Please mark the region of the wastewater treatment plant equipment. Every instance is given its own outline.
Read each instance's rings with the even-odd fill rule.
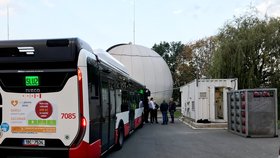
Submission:
[[[231,91],[227,93],[228,101],[228,130],[236,134],[246,137],[274,137],[278,136],[277,133],[277,89],[246,89],[242,90],[237,90]]]

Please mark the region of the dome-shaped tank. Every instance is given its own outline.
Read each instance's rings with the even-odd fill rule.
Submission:
[[[111,47],[107,50],[111,55],[124,64],[128,71],[131,77],[137,81],[145,85],[151,92],[151,98],[152,96],[159,105],[164,99],[167,101],[172,97],[173,87],[173,82],[170,70],[168,66],[162,57],[154,51],[146,47],[138,45],[126,44],[120,44]]]

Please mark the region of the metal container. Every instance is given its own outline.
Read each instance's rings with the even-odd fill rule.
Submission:
[[[251,89],[237,90],[231,91],[227,93],[228,101],[227,105],[228,107],[228,130],[236,134],[247,137],[274,137],[278,136],[277,131],[277,89]]]

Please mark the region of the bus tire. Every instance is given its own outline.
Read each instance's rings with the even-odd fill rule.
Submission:
[[[119,150],[121,149],[124,143],[124,129],[123,125],[120,125],[119,129],[118,127],[118,139],[117,140],[116,149]]]

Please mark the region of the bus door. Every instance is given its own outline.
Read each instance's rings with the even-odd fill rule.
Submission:
[[[116,95],[115,92],[116,92],[113,86],[113,85],[114,84],[109,84],[112,85],[111,87],[110,85],[110,115],[109,113],[110,117],[109,124],[110,124],[109,131],[109,146],[111,146],[114,144],[115,128],[115,124],[117,123],[115,123],[117,118],[116,117],[116,98],[115,100]]]
[[[101,102],[102,114],[101,121],[102,127],[101,131],[102,135],[101,139],[102,141],[102,152],[106,151],[109,147],[109,141],[110,117],[110,105],[109,84],[108,80],[105,75],[100,79],[102,80],[101,87],[101,95],[102,97]]]
[[[135,112],[136,104],[134,99],[134,95],[135,94],[131,93],[130,94],[129,98],[130,97],[129,112],[129,118],[130,130],[133,130],[135,125],[134,123],[135,117]]]

